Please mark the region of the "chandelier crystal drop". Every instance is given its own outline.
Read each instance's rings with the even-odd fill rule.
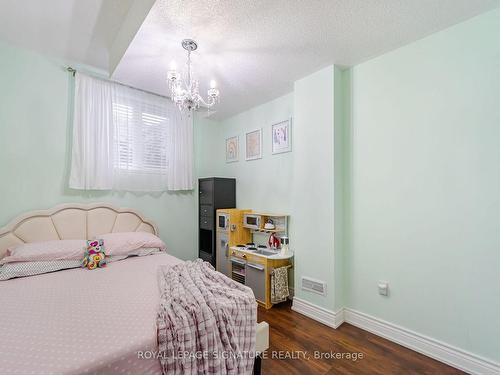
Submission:
[[[186,112],[190,115],[192,111],[198,110],[200,105],[206,107],[209,112],[211,107],[220,102],[220,94],[215,81],[213,80],[210,81],[210,87],[207,91],[207,99],[205,100],[199,93],[199,81],[193,78],[191,62],[191,52],[197,49],[197,43],[191,39],[184,39],[181,46],[188,52],[186,68],[182,74],[178,72],[175,62],[172,62],[167,77],[172,100],[178,107],[181,112]]]

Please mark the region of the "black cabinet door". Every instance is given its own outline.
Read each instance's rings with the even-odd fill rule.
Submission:
[[[236,179],[212,177],[199,179],[199,257],[212,263],[215,268],[216,262],[216,249],[215,242],[216,232],[215,211],[220,208],[236,208]]]
[[[212,205],[213,203],[213,197],[214,183],[213,179],[209,179],[205,180],[200,180],[199,183],[199,204],[208,205]]]
[[[214,204],[218,210],[218,208],[236,208],[236,181],[233,179],[226,179],[218,178],[214,180]]]

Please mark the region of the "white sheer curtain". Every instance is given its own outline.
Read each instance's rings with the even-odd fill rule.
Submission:
[[[69,186],[75,189],[98,190],[155,191],[174,190],[189,190],[193,188],[193,138],[192,121],[190,117],[182,115],[171,101],[165,98],[118,84],[77,73],[75,88],[75,109],[74,113],[72,162]]]
[[[107,81],[94,79],[77,74],[75,85],[75,95],[73,129],[72,162],[69,184],[71,188],[87,190],[91,189],[100,190],[111,189],[113,185],[113,155],[111,151],[113,147],[113,110],[112,105],[113,89],[111,84]]]
[[[167,182],[168,190],[189,190],[193,189],[193,172],[192,174],[194,149],[193,142],[193,128],[192,117],[183,116],[176,126],[171,127],[169,141],[167,145],[169,166]],[[180,111],[175,106],[176,113],[180,115]]]

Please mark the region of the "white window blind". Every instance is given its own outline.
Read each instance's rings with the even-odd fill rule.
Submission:
[[[168,134],[167,129],[169,125],[169,119],[158,114],[162,110],[159,108],[148,108],[149,112],[143,112],[139,107],[129,106],[118,103],[113,103],[113,113],[115,124],[116,140],[115,149],[114,168],[117,169],[136,171],[141,171],[153,173],[161,173],[165,174],[168,166],[167,155]]]
[[[190,119],[184,119],[172,102],[165,98],[111,82],[77,74],[75,93],[75,109],[72,170],[69,187],[81,189],[107,189],[141,191],[185,190],[192,189],[192,124]]]

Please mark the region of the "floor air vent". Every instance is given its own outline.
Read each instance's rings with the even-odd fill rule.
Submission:
[[[322,281],[313,279],[306,277],[302,277],[301,280],[301,286],[302,290],[304,290],[316,293],[322,295],[326,295],[326,283]]]

